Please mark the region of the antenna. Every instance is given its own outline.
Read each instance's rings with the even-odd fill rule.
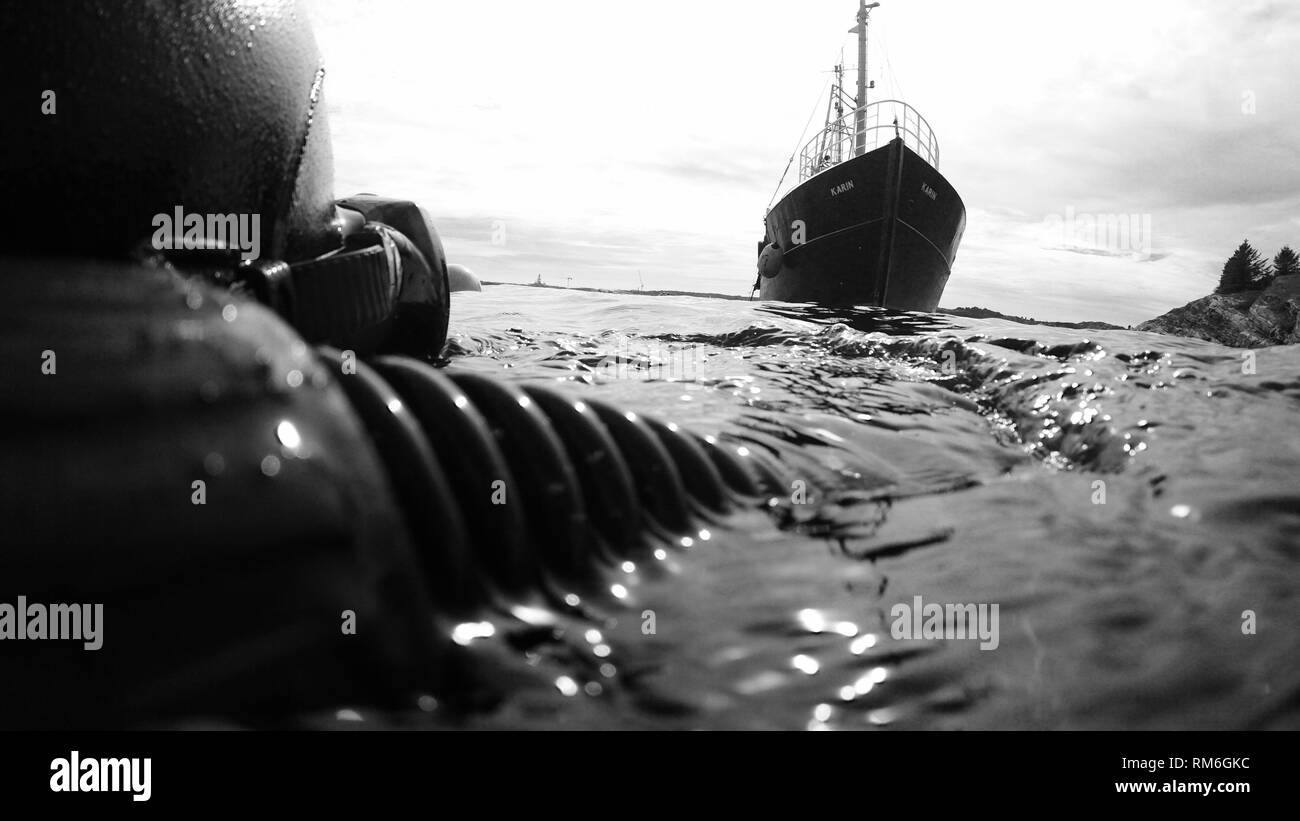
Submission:
[[[868,82],[867,77],[867,51],[869,15],[872,10],[880,6],[879,2],[868,3],[864,0],[860,0],[860,9],[858,15],[858,25],[849,31],[858,34],[859,44],[858,88],[856,103],[855,129],[856,135],[854,156],[860,156],[866,152],[866,114]]]

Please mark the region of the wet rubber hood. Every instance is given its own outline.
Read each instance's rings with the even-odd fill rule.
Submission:
[[[260,213],[264,256],[293,259],[315,255],[329,248],[333,193],[330,145],[322,98],[324,68],[302,6],[291,1],[180,0],[134,3],[56,2],[2,5],[0,26],[5,32],[6,111],[0,181],[10,211],[21,211],[27,219],[5,221],[8,244],[20,243],[26,253],[115,256],[151,236],[150,218],[180,206],[190,213]]]

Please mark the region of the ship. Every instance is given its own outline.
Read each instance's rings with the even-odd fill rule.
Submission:
[[[846,93],[843,62],[836,66],[824,129],[797,151],[798,182],[766,211],[764,239],[758,243],[758,272],[754,288],[761,299],[842,306],[867,305],[907,311],[934,312],[948,282],[966,223],[965,206],[957,191],[939,171],[940,152],[937,137],[923,115],[902,100],[867,101],[874,83],[868,80],[868,30],[870,13],[881,4],[859,0],[857,24],[850,32],[858,35],[857,96]],[[778,195],[797,156],[793,154],[778,186]]]

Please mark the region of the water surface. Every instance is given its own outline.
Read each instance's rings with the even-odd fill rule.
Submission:
[[[455,724],[492,727],[923,729],[990,728],[1300,728],[1300,363],[1300,347],[1242,351],[1193,340],[1122,331],[1086,331],[865,309],[833,310],[701,297],[655,297],[492,285],[482,293],[455,295],[449,366],[593,397],[751,447],[779,465],[792,490],[761,507],[707,522],[689,547],[664,542],[664,561],[610,576],[628,592],[622,604],[589,621],[562,624],[552,645],[520,651],[503,624],[498,653],[519,659],[499,706]],[[979,641],[894,639],[891,609],[918,596],[925,602],[999,605],[998,647],[981,651]],[[383,720],[422,727],[428,717],[397,716]],[[1246,610],[1254,614],[1255,634],[1242,633]],[[642,629],[653,610],[654,634]]]

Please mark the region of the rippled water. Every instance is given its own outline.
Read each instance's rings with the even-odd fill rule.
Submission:
[[[768,506],[710,522],[689,547],[665,544],[661,566],[610,575],[628,591],[624,605],[588,622],[562,623],[548,646],[524,648],[508,626],[477,650],[502,667],[500,705],[456,723],[471,727],[734,728],[1300,728],[1300,347],[1244,352],[1198,341],[1131,332],[1087,332],[1001,322],[895,314],[873,309],[838,311],[699,297],[652,297],[491,285],[482,294],[458,294],[453,309],[451,369],[470,369],[610,401],[705,434],[721,434],[774,457],[792,491]],[[926,603],[999,605],[998,647],[982,651],[978,640],[896,639],[891,609],[918,596]],[[1255,634],[1243,633],[1245,610],[1255,613]],[[407,726],[429,718],[400,716],[386,719]],[[653,610],[654,634],[642,629]]]

